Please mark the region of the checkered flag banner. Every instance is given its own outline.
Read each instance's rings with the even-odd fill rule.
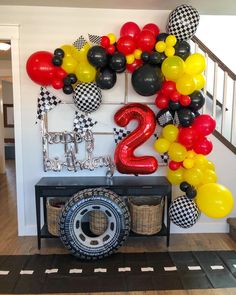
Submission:
[[[81,114],[80,115],[78,111],[76,111],[74,120],[73,124],[74,128],[74,132],[78,133],[82,133],[86,131],[87,130],[91,130],[94,125],[97,124],[97,121],[95,121],[90,117],[86,116],[88,115]]]
[[[132,132],[123,128],[113,128],[114,138],[116,144],[117,144],[122,140],[129,134]]]
[[[173,119],[172,115],[169,110],[166,110],[164,109],[162,110],[158,113],[156,119],[157,117],[157,121],[160,126],[163,127],[169,124],[173,124]]]
[[[81,35],[73,44],[73,46],[77,48],[79,50],[81,50],[87,43],[88,45],[88,43],[85,38]]]
[[[88,34],[89,40],[92,44],[100,45],[101,41],[101,36],[96,35]]]
[[[44,114],[48,113],[48,112],[54,108],[60,103],[61,103],[61,99],[58,98],[49,92],[45,87],[41,87],[40,89],[40,93],[38,98],[37,113],[37,120],[41,120]],[[36,122],[37,124],[37,121]]]
[[[175,112],[173,120],[173,124],[178,127],[180,124],[179,118],[177,112]]]

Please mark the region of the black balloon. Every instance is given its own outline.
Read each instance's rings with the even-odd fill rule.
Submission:
[[[186,196],[190,199],[192,199],[196,197],[197,193],[196,189],[193,187],[191,186],[187,188],[186,191]]]
[[[64,52],[61,48],[57,48],[56,50],[55,48],[54,54],[55,56],[63,58],[64,56]]]
[[[166,33],[161,33],[157,36],[156,40],[157,42],[160,41],[164,41],[165,43],[166,38],[170,35]]]
[[[67,85],[71,85],[71,82],[70,77],[66,76],[67,77],[63,78],[63,81],[64,85],[69,86]]]
[[[89,49],[87,56],[89,63],[94,66],[100,68],[105,67],[107,64],[108,60],[106,52],[104,48],[100,46],[94,46]]]
[[[179,110],[182,106],[181,105],[178,101],[174,101],[170,100],[169,102],[169,106],[168,104],[170,110],[175,111]]]
[[[177,41],[176,45],[174,46],[175,50],[175,55],[179,56],[180,57],[184,60],[186,60],[186,59],[190,54],[190,46],[188,42],[184,41]]]
[[[63,92],[66,94],[72,94],[73,92],[73,87],[70,85],[64,85],[63,88]]]
[[[185,182],[181,182],[180,185],[180,190],[184,192],[186,192],[189,187],[191,187],[191,186],[188,182],[184,181]]]
[[[109,68],[102,68],[98,73],[96,79],[97,86],[102,89],[110,89],[115,85],[117,77],[116,78],[116,73]]]
[[[202,108],[205,103],[205,98],[202,92],[200,91],[195,91],[190,95],[191,101],[190,105],[188,105],[188,109],[189,107],[193,112],[197,111]]]
[[[75,74],[71,73],[72,74],[68,74],[68,76],[71,82],[71,84],[75,84],[77,82],[77,78]]]
[[[161,89],[162,84],[163,80],[163,76],[161,71],[158,67],[154,67],[148,64],[144,64],[132,73],[132,84],[135,91],[139,94],[145,96],[150,96],[156,94],[157,91]]]
[[[150,57],[150,54],[148,52],[144,51],[143,53],[142,51],[141,58],[143,61],[144,62],[148,62]]]
[[[150,55],[149,62],[150,64],[155,65],[159,65],[163,62],[166,57],[163,53],[155,52],[154,52]]]
[[[173,112],[172,112],[167,108],[161,110],[157,113],[156,117],[157,123],[162,127],[167,126],[165,125],[173,124],[174,118],[173,120],[174,115]]]
[[[183,108],[179,110],[178,109],[177,114],[179,122],[182,127],[187,127],[191,125],[192,125],[193,122],[195,117],[194,113],[189,109],[187,108]]]
[[[126,69],[126,64],[124,67],[119,70],[115,71],[118,73],[123,73]]]
[[[61,57],[55,56],[52,58],[52,62],[54,66],[61,66],[63,61]]]
[[[109,67],[114,71],[119,72],[124,70],[126,65],[126,59],[124,55],[125,54],[123,54],[119,52],[115,52],[111,57],[109,61]]]

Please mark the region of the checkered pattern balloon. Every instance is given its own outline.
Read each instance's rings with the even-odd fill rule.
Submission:
[[[116,144],[117,144],[124,139],[127,135],[131,133],[132,132],[128,130],[123,128],[113,128],[114,138]]]
[[[171,221],[178,226],[184,228],[188,228],[194,225],[197,221],[200,215],[200,212],[195,203],[193,200],[189,199],[185,196],[180,196],[172,202],[170,207],[169,214]]]
[[[200,17],[199,13],[196,9],[189,5],[184,4],[177,7],[170,13],[167,26],[167,30],[170,34],[175,35],[178,40],[186,40],[191,39],[194,35],[197,29],[199,23]]]
[[[73,99],[75,104],[79,110],[86,113],[90,113],[96,111],[99,107],[101,103],[102,97],[101,89],[95,84],[97,83],[81,83],[76,86],[76,87],[74,91]]]

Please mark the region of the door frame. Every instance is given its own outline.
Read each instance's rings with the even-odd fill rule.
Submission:
[[[18,235],[21,236],[25,235],[25,230],[26,226],[25,221],[25,211],[24,188],[23,165],[22,138],[22,124],[21,99],[20,76],[20,71],[19,38],[19,34],[20,26],[17,24],[0,24],[0,39],[6,39],[11,41],[11,51],[12,73],[13,93],[14,115],[14,121],[17,122],[14,127],[15,145],[15,153],[16,175],[16,186],[17,208],[18,230]]]

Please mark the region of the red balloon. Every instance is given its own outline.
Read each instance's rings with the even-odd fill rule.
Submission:
[[[213,146],[212,142],[205,137],[203,137],[194,144],[193,149],[197,154],[200,154],[207,155],[212,151],[213,147]]]
[[[136,48],[136,46],[135,42],[133,38],[129,36],[122,36],[124,37],[120,37],[117,43],[117,47],[118,51],[124,54],[124,55],[128,55],[133,53]]]
[[[121,27],[120,31],[120,35],[121,37],[124,36],[129,36],[133,38],[134,38],[140,33],[140,29],[138,25],[136,23],[132,22],[128,22],[126,23]]]
[[[191,126],[190,127],[182,128],[180,128],[178,136],[178,142],[180,143],[188,149],[191,149],[198,139],[198,135],[196,130]]]
[[[63,81],[61,79],[55,78],[54,78],[52,82],[52,87],[55,89],[61,89],[64,85]]]
[[[66,71],[60,67],[56,67],[55,72],[55,76],[60,79],[63,80],[63,78],[64,78],[68,75]]]
[[[150,51],[154,48],[156,41],[156,39],[154,35],[151,31],[145,30],[143,31],[141,31],[139,35],[137,37],[137,48],[141,49],[143,51]]]
[[[138,121],[138,125],[135,130],[125,137],[117,146],[115,152],[114,158],[117,169],[120,173],[127,174],[149,174],[154,173],[157,169],[158,163],[155,157],[151,156],[140,156],[138,157],[134,155],[135,149],[140,146],[151,137],[155,130],[156,123],[155,116],[154,112],[146,105],[138,103],[132,103],[126,105],[116,112],[114,119],[117,125],[124,127],[128,125],[130,121],[134,120]]]
[[[46,86],[52,84],[52,80],[54,76],[56,67],[52,64],[52,62],[53,54],[49,52],[45,51],[39,51],[34,53],[29,57],[27,61],[26,68],[28,75],[31,79],[31,80],[40,85]]]
[[[135,61],[131,64],[126,64],[126,69],[131,73],[132,73],[143,64],[143,61],[140,59],[135,59]]]
[[[163,93],[162,92],[158,92],[157,97],[156,95],[155,103],[158,108],[161,109],[167,108],[169,105],[169,100],[167,96]]]
[[[178,102],[180,100],[181,96],[181,94],[177,91],[172,91],[174,92],[170,93],[170,99],[175,102]]]
[[[147,30],[153,33],[153,34],[156,38],[158,36],[160,32],[160,29],[156,24],[152,23],[148,23],[150,24],[146,24],[143,28],[142,30]]]
[[[182,162],[180,162],[170,161],[168,165],[171,170],[176,170],[180,168],[182,164]]]
[[[197,131],[200,134],[204,136],[206,136],[210,134],[214,131],[216,125],[216,121],[213,118],[213,117],[207,114],[203,114],[196,117],[192,125]]]
[[[171,81],[164,81],[162,85],[162,88],[161,89],[163,93],[167,96],[171,96],[169,95],[173,94],[173,92],[176,92],[176,86],[175,82]]]
[[[116,49],[114,45],[110,45],[106,48],[106,52],[111,55],[114,53]]]
[[[109,37],[106,36],[102,36],[101,39],[100,45],[105,48],[106,48],[110,45],[110,41]]]
[[[183,106],[187,106],[191,103],[191,99],[190,96],[186,95],[181,95],[179,99],[180,104]]]

